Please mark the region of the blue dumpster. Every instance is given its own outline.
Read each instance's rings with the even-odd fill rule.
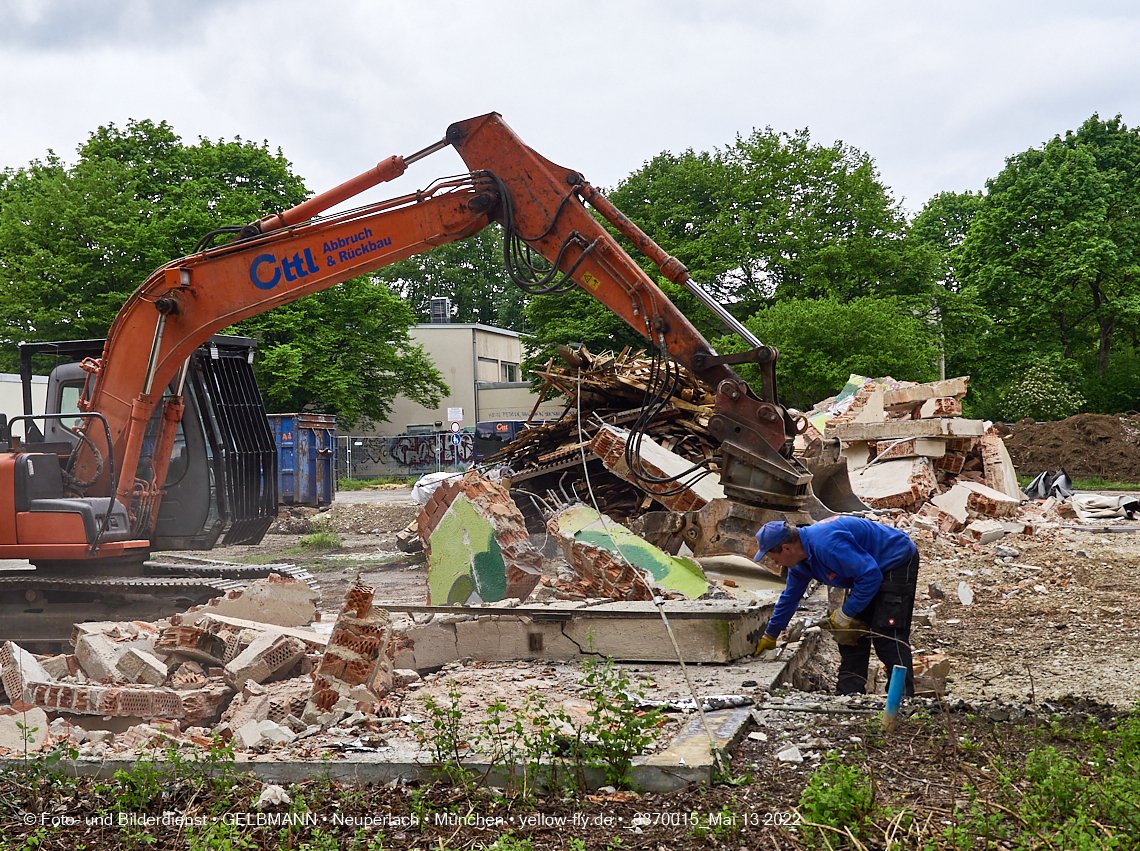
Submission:
[[[278,486],[279,500],[281,504],[318,506],[332,503],[335,486],[335,416],[305,413],[267,414],[274,433],[278,456]]]

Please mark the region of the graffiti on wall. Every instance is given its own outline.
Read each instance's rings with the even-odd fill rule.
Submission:
[[[474,450],[474,436],[470,433],[461,433],[458,446],[453,445],[451,433],[435,433],[426,435],[406,435],[391,437],[350,437],[338,442],[338,469],[349,478],[368,478],[377,476],[422,473],[439,469],[449,471],[465,468],[471,464]]]

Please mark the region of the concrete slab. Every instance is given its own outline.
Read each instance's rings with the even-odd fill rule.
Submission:
[[[265,624],[288,627],[302,627],[312,622],[317,615],[317,607],[320,601],[320,592],[311,588],[303,581],[274,574],[266,578],[256,580],[241,590],[232,591],[224,597],[211,599],[206,605],[193,608],[183,616],[182,623],[196,625],[205,615],[218,615],[245,619]]]
[[[969,377],[964,376],[951,379],[909,386],[887,391],[884,396],[884,406],[886,410],[894,412],[911,410],[927,400],[950,397],[959,399],[967,393]]]
[[[881,423],[843,423],[828,427],[827,436],[837,437],[846,442],[888,440],[917,437],[933,438],[938,437],[980,437],[985,431],[984,421],[959,418],[935,418],[920,420],[898,420]]]
[[[523,609],[473,609],[469,615],[444,614],[426,625],[412,627],[395,637],[394,667],[425,671],[465,657],[483,662],[537,659],[566,661],[599,655],[630,662],[676,662],[676,654],[656,606],[649,601],[623,601],[576,608],[565,605],[528,606]],[[751,655],[780,593],[774,585],[765,593],[769,603],[760,605],[734,601],[668,601],[663,607],[687,662],[724,664]]]
[[[930,459],[923,457],[914,457],[868,465],[850,475],[852,490],[861,500],[876,509],[908,508],[930,497],[938,486]]]
[[[590,442],[590,448],[602,461],[605,467],[620,478],[653,495],[662,505],[673,511],[699,510],[714,499],[724,498],[725,494],[718,475],[704,471],[694,472],[676,482],[656,484],[635,477],[626,462],[626,446],[631,434],[628,430],[605,424]],[[639,442],[638,471],[646,475],[661,478],[679,476],[692,469],[692,462],[664,448],[647,435]],[[688,486],[682,492],[665,495],[683,484]]]

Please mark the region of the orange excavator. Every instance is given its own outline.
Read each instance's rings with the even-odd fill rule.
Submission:
[[[577,172],[552,163],[525,145],[496,113],[451,124],[442,140],[407,157],[392,156],[362,175],[290,209],[236,229],[230,241],[171,262],[152,274],[123,305],[105,341],[33,344],[24,352],[25,380],[30,379],[30,357],[47,353],[72,357],[49,378],[47,414],[31,415],[29,387],[25,386],[25,413],[0,426],[0,559],[28,559],[36,568],[35,577],[7,578],[33,608],[84,586],[107,595],[117,586],[133,593],[172,579],[145,575],[151,549],[207,549],[217,541],[258,543],[276,512],[273,448],[249,369],[251,341],[218,336],[220,331],[246,318],[448,242],[463,239],[497,221],[504,229],[505,258],[511,278],[528,293],[552,293],[579,286],[645,336],[666,360],[683,364],[716,390],[716,412],[708,428],[720,445],[720,475],[728,499],[713,509],[674,520],[670,532],[683,538],[698,555],[747,551],[756,527],[776,515],[805,522],[828,513],[811,492],[812,474],[791,453],[798,420],[777,402],[776,355],[692,281],[685,267],[659,247]],[[751,347],[746,352],[720,356],[589,211],[587,203],[656,264],[667,279],[686,287]],[[314,218],[446,146],[453,146],[471,171],[413,194],[320,218]],[[757,393],[732,370],[733,363],[760,363],[764,379]]]

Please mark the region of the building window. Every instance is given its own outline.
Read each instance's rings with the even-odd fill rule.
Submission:
[[[519,382],[519,369],[518,364],[500,361],[501,371],[501,380],[504,382]]]
[[[498,359],[479,357],[477,360],[477,371],[476,380],[494,382],[499,380],[500,367]]]

